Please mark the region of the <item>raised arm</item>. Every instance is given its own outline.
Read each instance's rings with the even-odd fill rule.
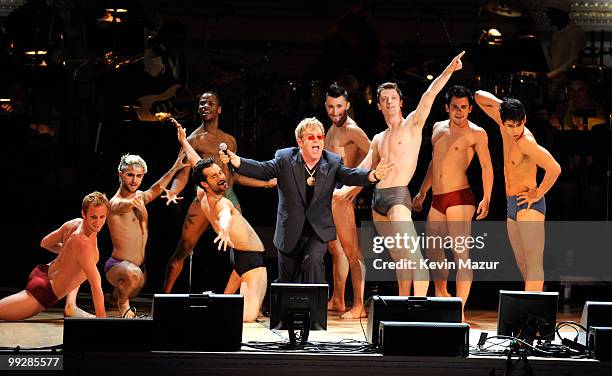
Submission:
[[[490,201],[494,178],[494,176],[490,154],[488,147],[488,137],[485,130],[483,129],[478,131],[476,144],[475,145],[475,150],[480,164],[482,177],[483,191],[483,199],[479,204],[477,210],[477,220],[484,218],[488,215]]]
[[[182,125],[172,118],[170,120],[176,128],[177,134],[177,138],[188,160],[190,166],[194,166],[201,159],[199,155],[187,140],[186,132]]]
[[[479,107],[491,118],[501,127],[503,124],[500,114],[500,105],[502,101],[494,95],[486,91],[480,90],[475,93],[474,98]]]
[[[144,203],[146,204],[150,202],[159,196],[164,190],[176,173],[180,171],[185,167],[190,165],[183,161],[186,155],[184,151],[180,151],[175,162],[171,168],[157,181],[147,190],[143,193],[142,198]]]
[[[177,137],[188,159],[188,165],[183,167],[175,174],[175,178],[172,182],[168,195],[174,197],[180,193],[185,187],[189,179],[190,170],[189,165],[194,166],[201,158],[188,141],[185,129],[173,118],[169,118],[170,122],[177,128]]]
[[[96,257],[97,251],[91,240],[86,238],[84,235],[79,235],[69,240],[71,247],[78,247],[78,252],[75,252],[79,265],[85,274],[90,285],[95,311],[96,317],[106,317],[106,313],[104,305],[104,298],[101,283],[101,278],[98,270],[96,266]]]
[[[455,57],[445,69],[442,74],[435,79],[433,81],[428,88],[423,94],[415,110],[407,117],[412,118],[412,124],[417,127],[422,128],[425,124],[425,122],[429,114],[434,101],[436,97],[449,80],[453,72],[462,68],[461,57],[466,53],[463,51]]]

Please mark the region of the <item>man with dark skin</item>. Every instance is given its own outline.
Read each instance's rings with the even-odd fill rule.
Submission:
[[[240,205],[232,187],[234,180],[240,184],[256,187],[271,188],[276,184],[276,180],[260,181],[237,175],[232,175],[228,167],[220,162],[218,154],[220,144],[225,143],[230,151],[236,151],[237,145],[235,138],[219,128],[219,116],[222,111],[219,95],[209,91],[202,94],[199,101],[198,112],[202,120],[201,125],[188,136],[187,140],[201,158],[212,158],[217,164],[221,166],[225,175],[228,179],[228,189],[225,195],[239,211]],[[167,265],[163,293],[170,293],[176,280],[182,271],[185,258],[191,253],[200,237],[209,225],[209,221],[201,210],[200,200],[203,192],[198,187],[198,194],[190,205],[182,229],[181,238]],[[179,172],[172,184],[171,188],[168,192],[169,200],[177,199],[176,195],[183,190],[188,181],[190,168],[186,167]],[[234,283],[234,280],[227,283]]]

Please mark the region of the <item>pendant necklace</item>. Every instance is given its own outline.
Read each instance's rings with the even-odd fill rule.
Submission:
[[[316,180],[313,175],[315,174],[318,167],[318,165],[311,171],[306,165],[305,163],[304,166],[304,167],[309,176],[306,180],[307,185],[312,187],[313,186],[315,185],[316,181]]]

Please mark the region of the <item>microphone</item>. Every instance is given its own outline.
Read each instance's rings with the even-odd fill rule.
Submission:
[[[229,156],[228,152],[227,151],[228,147],[226,143],[220,143],[219,146],[219,150],[223,152],[225,155]],[[230,160],[228,164],[228,167],[232,175],[236,174],[235,173],[235,169]]]

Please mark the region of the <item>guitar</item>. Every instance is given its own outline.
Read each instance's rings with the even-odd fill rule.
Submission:
[[[160,94],[142,96],[137,99],[141,106],[135,108],[137,116],[140,121],[157,121],[164,120],[176,113],[176,107],[175,103],[177,90],[182,86],[178,84],[174,84]]]

